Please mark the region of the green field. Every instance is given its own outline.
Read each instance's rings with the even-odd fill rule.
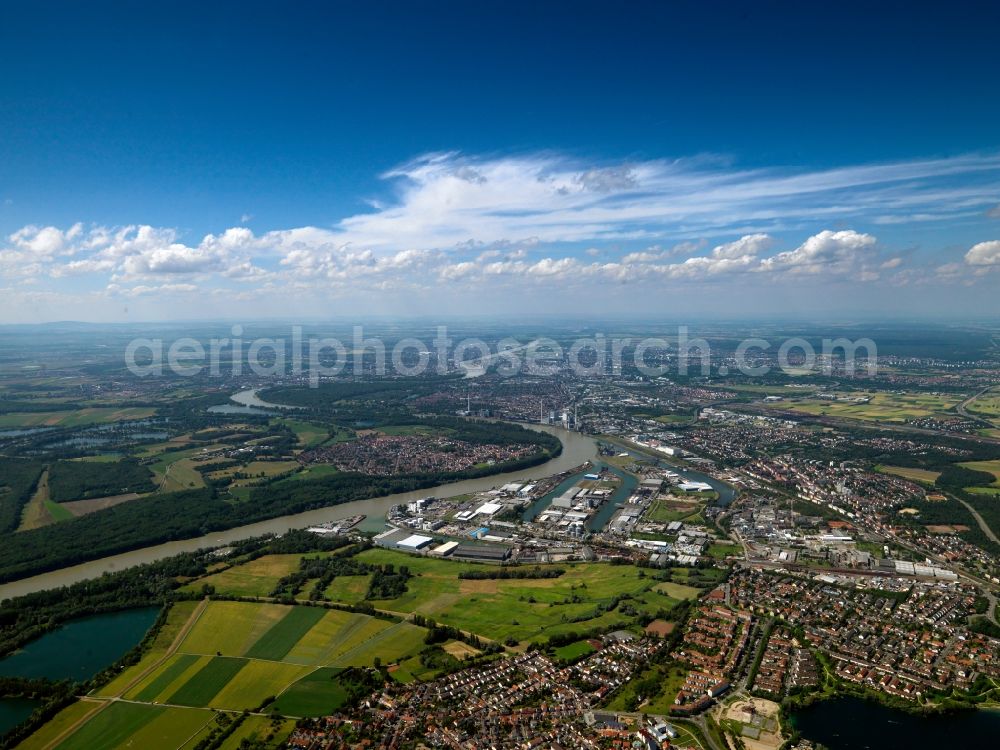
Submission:
[[[135,694],[135,700],[146,702],[152,701],[168,688],[199,661],[199,656],[192,654],[181,654],[169,662],[163,670],[141,690]]]
[[[294,721],[260,716],[247,716],[235,732],[226,739],[218,750],[247,750],[244,741],[251,743],[259,743],[250,745],[256,750],[263,750],[263,748],[273,748],[284,747],[284,741],[290,733],[294,727]]]
[[[594,647],[585,640],[575,642],[559,648],[555,649],[554,653],[556,658],[565,662],[573,662],[595,651]]]
[[[181,451],[163,453],[157,461],[149,465],[155,476],[154,482],[165,492],[169,492],[205,486],[202,475],[194,469],[195,463],[190,458],[200,452],[200,448]]]
[[[112,750],[118,748],[179,748],[203,729],[215,717],[210,711],[124,703],[113,703],[90,719],[76,732],[58,746],[59,750]]]
[[[866,403],[817,399],[788,400],[777,403],[777,408],[819,416],[828,416],[868,421],[897,422],[934,416],[955,416],[949,413],[961,400],[959,396],[914,392],[902,393],[836,392],[836,396],[851,397],[866,397],[870,400]]]
[[[295,434],[298,439],[300,446],[305,449],[314,447],[326,441],[329,435],[330,430],[324,427],[300,420],[289,419],[285,418],[277,421],[289,427]]]
[[[615,610],[607,611],[606,606],[619,596],[631,596],[629,604],[637,610],[651,614],[670,608],[679,599],[697,595],[697,589],[680,586],[673,590],[658,587],[655,578],[643,576],[637,567],[600,564],[575,564],[563,566],[565,573],[557,579],[459,579],[460,571],[482,571],[488,566],[417,556],[376,548],[359,553],[357,560],[371,564],[407,566],[414,575],[407,583],[407,591],[395,599],[370,601],[377,608],[402,615],[418,613],[495,641],[511,637],[521,641],[572,631],[617,626],[630,619]],[[219,627],[226,627],[230,633],[224,654],[289,660],[299,663],[317,663],[305,644],[318,632],[331,626],[332,613],[312,624],[313,630],[296,644],[283,641],[284,653],[261,651],[268,641],[264,641],[252,652],[233,650],[237,644],[246,644],[252,629],[244,609],[239,616],[213,614],[225,602],[217,602],[190,636],[183,650],[199,653],[215,653],[205,649],[214,641],[212,617],[220,617]],[[185,588],[193,592],[210,583],[220,593],[248,596],[267,596],[274,588],[279,578],[298,569],[299,555],[269,555],[189,583]],[[347,604],[363,603],[368,592],[369,575],[336,577],[325,592],[331,600]],[[198,639],[205,640],[195,648],[191,645]],[[276,631],[266,638],[276,638],[281,631]],[[260,610],[253,617],[265,616]]]
[[[995,419],[1000,417],[1000,391],[995,390],[977,397],[966,406],[967,411],[979,415]]]
[[[440,428],[424,425],[390,425],[376,428],[378,432],[391,436],[431,436],[444,435],[452,433],[451,429],[444,428]]]
[[[730,555],[742,555],[742,549],[739,545],[724,543],[712,543],[706,552],[712,557],[718,559],[723,559]]]
[[[464,580],[457,578],[461,570],[483,570],[482,565],[411,556],[388,550],[372,549],[358,555],[358,559],[371,563],[405,565],[416,575],[408,581],[408,591],[396,599],[372,602],[376,607],[400,613],[416,612],[490,639],[501,640],[512,637],[520,641],[586,629],[615,627],[628,619],[615,611],[606,611],[602,608],[618,596],[629,594],[634,598],[630,602],[637,610],[653,613],[676,604],[676,599],[655,589],[656,579],[640,577],[641,570],[631,566],[615,566],[597,563],[560,566],[567,571],[557,579]]]
[[[965,488],[965,491],[973,494],[993,496],[1000,496],[1000,486],[989,486],[985,487],[969,487]]]
[[[272,660],[278,661],[285,657],[297,642],[311,630],[324,616],[324,610],[319,608],[299,607],[292,607],[282,619],[263,634],[251,648],[245,653],[248,658]]]
[[[0,414],[0,428],[37,427],[45,426],[76,427],[94,424],[103,424],[121,421],[144,419],[155,415],[155,408],[132,407],[130,408],[87,408],[70,411],[32,412]]]
[[[669,523],[675,521],[689,519],[700,514],[705,505],[711,497],[706,493],[702,495],[693,495],[685,496],[682,501],[658,499],[652,502],[644,515],[644,520],[654,523]]]
[[[294,482],[317,479],[338,474],[338,469],[334,466],[330,464],[318,464],[310,465],[289,477],[278,481],[275,485],[281,485],[286,482]]]
[[[933,485],[940,475],[940,472],[923,469],[908,467],[902,467],[886,465],[879,465],[875,467],[877,471],[898,476],[916,482]]]
[[[274,589],[279,579],[297,570],[302,555],[266,555],[250,562],[210,575],[184,587],[185,591],[199,591],[204,583],[213,586],[217,592],[236,596],[259,597],[268,596]]]
[[[283,715],[301,717],[308,717],[328,715],[343,705],[348,696],[347,690],[336,678],[343,670],[337,668],[321,668],[304,677],[279,696],[273,708]]]
[[[166,702],[171,704],[196,707],[209,705],[212,699],[247,665],[248,661],[231,657],[214,657],[183,685],[169,696]]]

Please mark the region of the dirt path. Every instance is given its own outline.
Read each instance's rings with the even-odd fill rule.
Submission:
[[[53,750],[106,707],[117,701],[143,679],[167,660],[174,655],[183,641],[200,618],[208,604],[208,599],[204,599],[199,604],[188,619],[162,657],[157,660],[144,670],[128,683],[115,696],[98,698],[90,697],[81,697],[82,701],[95,703],[94,707],[42,748],[42,750]]]

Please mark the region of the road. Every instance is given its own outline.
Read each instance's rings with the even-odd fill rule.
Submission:
[[[953,495],[948,495],[959,501],[970,513],[974,518],[981,529],[988,538],[995,543],[1000,544],[1000,540],[997,536],[973,506],[963,499]]]
[[[991,421],[978,415],[968,412],[966,407],[976,399],[992,390],[994,386],[989,386],[968,398],[956,406],[956,411],[962,416],[966,418],[977,422],[992,429],[996,427]]]

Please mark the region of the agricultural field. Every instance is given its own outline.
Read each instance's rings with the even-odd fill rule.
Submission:
[[[296,461],[253,461],[245,465],[229,467],[216,472],[212,472],[209,476],[215,478],[231,477],[238,474],[247,476],[247,479],[237,479],[233,486],[238,486],[242,483],[250,483],[289,472],[296,471],[301,465]]]
[[[898,422],[935,416],[954,416],[954,413],[948,414],[962,399],[958,396],[947,394],[913,393],[893,393],[835,392],[838,397],[857,399],[868,398],[867,402],[826,400],[811,398],[778,402],[778,408],[819,416],[826,416],[880,422]]]
[[[130,407],[126,408],[87,408],[69,411],[35,412],[19,412],[0,414],[0,428],[43,427],[76,427],[94,424],[105,424],[114,422],[144,419],[155,415],[155,409],[144,407]]]
[[[285,479],[278,481],[275,485],[282,485],[287,482],[294,482],[317,479],[333,475],[339,473],[337,468],[330,464],[310,464],[300,471]]]
[[[74,517],[71,511],[51,499],[49,488],[49,471],[45,470],[39,479],[35,492],[23,508],[19,531],[35,529],[57,522],[68,520]]]
[[[316,447],[324,442],[328,439],[330,432],[328,428],[308,422],[286,418],[287,419],[276,420],[290,428],[295,434],[298,439],[300,448],[305,449]]]
[[[218,593],[236,596],[259,597],[269,596],[281,578],[297,570],[303,554],[289,554],[287,555],[267,555],[256,559],[202,578],[184,587],[184,591],[198,591],[206,584],[214,587]]]
[[[1000,390],[994,390],[976,397],[973,401],[966,405],[966,410],[974,414],[995,420],[1000,418]]]
[[[169,452],[162,453],[157,461],[149,465],[154,475],[154,481],[163,492],[171,492],[194,488],[205,487],[204,481],[201,474],[194,469],[195,463],[191,458],[202,450],[198,448],[183,451]]]
[[[206,709],[188,710],[180,708],[123,703],[112,703],[95,715],[65,741],[58,745],[59,750],[86,750],[146,747],[153,748],[179,748],[198,735],[214,718],[214,714]]]
[[[214,711],[238,712],[262,708],[277,696],[279,712],[288,717],[326,714],[344,703],[361,672],[351,669],[414,659],[425,646],[426,629],[415,625],[333,609],[248,602],[216,601],[202,603],[181,601],[171,609],[167,621],[143,659],[85,701],[72,704],[25,743],[24,748],[44,747],[73,727],[77,728],[57,747],[72,750],[136,747],[164,749],[190,747],[213,729]],[[239,736],[286,734],[293,724],[280,720],[241,727]],[[239,747],[239,740],[222,747]]]
[[[883,465],[879,465],[875,467],[877,471],[897,476],[920,483],[932,485],[935,483],[940,475],[940,472],[917,468]]]

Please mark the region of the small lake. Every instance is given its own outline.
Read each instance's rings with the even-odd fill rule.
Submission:
[[[141,641],[158,616],[159,608],[146,607],[99,615],[73,620],[29,643],[22,649],[0,660],[0,675],[36,678],[87,680],[116,661]]]
[[[0,698],[0,737],[4,734],[27,719],[37,707],[41,705],[40,701],[18,698]]]
[[[824,745],[831,750],[854,750],[919,747],[954,748],[995,747],[1000,733],[1000,712],[991,710],[977,710],[939,716],[917,716],[854,697],[847,696],[819,702],[794,714],[791,721],[804,738]]]
[[[266,410],[246,405],[225,404],[208,407],[207,412],[212,413],[230,415],[239,415],[268,416],[276,414],[276,412]]]

